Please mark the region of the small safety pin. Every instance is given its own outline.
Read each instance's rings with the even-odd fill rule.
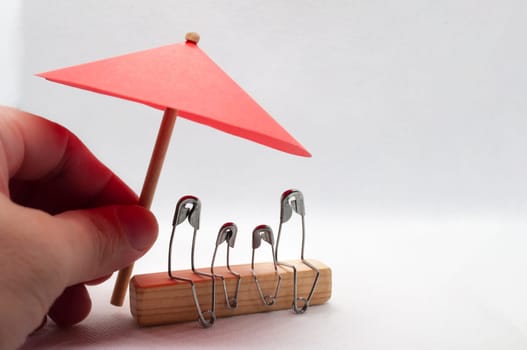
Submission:
[[[280,222],[276,244],[275,259],[279,265],[285,266],[293,269],[293,277],[294,281],[293,286],[293,291],[294,297],[292,307],[293,311],[298,314],[304,313],[307,309],[313,296],[315,290],[320,276],[320,271],[314,266],[306,260],[304,258],[305,234],[305,222],[304,218],[305,214],[304,198],[301,192],[297,190],[286,190],[281,197],[281,203]],[[302,233],[301,254],[301,259],[302,263],[311,268],[315,273],[313,284],[307,298],[302,297],[298,297],[297,291],[298,287],[297,274],[297,268],[293,265],[278,261],[278,250],[283,224],[289,220],[292,217],[293,211],[301,216]],[[299,302],[303,303],[303,307],[299,307]]]
[[[237,308],[238,304],[238,298],[240,287],[241,282],[241,278],[240,274],[232,270],[230,266],[230,260],[229,256],[230,248],[234,248],[237,232],[237,226],[233,223],[225,223],[220,229],[217,237],[216,244],[212,259],[211,266],[211,274],[218,278],[222,279],[224,292],[226,303],[227,308],[231,310]],[[227,242],[227,251],[226,262],[228,270],[232,275],[236,276],[237,280],[237,284],[234,297],[233,298],[229,298],[226,284],[224,275],[214,273],[214,265],[217,252],[218,248],[223,242]]]
[[[274,240],[274,236],[272,230],[269,226],[265,225],[259,225],[253,230],[252,247],[252,252],[251,269],[258,292],[263,303],[268,306],[275,304],[279,291],[282,277],[278,271],[276,257],[275,259]],[[273,297],[269,295],[265,296],[264,295],[254,269],[254,264],[255,250],[261,246],[261,241],[263,240],[270,244],[272,252],[274,269],[277,276],[277,280],[275,289]]]
[[[170,239],[168,261],[168,276],[172,279],[188,282],[191,286],[194,303],[198,313],[198,321],[203,328],[207,328],[213,325],[216,318],[215,311],[215,276],[196,271],[194,265],[194,257],[196,234],[199,229],[200,220],[201,204],[200,200],[193,196],[184,196],[177,202],[173,220],[173,226]],[[187,220],[193,228],[193,234],[191,256],[191,266],[194,273],[211,277],[212,281],[212,291],[211,310],[203,312],[202,311],[198,298],[195,284],[193,280],[187,278],[175,276],[172,273],[171,263],[172,247],[176,226]],[[204,316],[209,315],[208,319]]]

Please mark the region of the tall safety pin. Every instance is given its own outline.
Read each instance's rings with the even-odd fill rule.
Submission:
[[[292,308],[295,313],[300,314],[305,312],[309,306],[320,277],[320,271],[304,258],[305,236],[305,222],[304,218],[305,214],[304,198],[301,192],[297,190],[288,190],[283,193],[281,197],[281,202],[280,221],[276,245],[275,258],[279,265],[288,267],[293,269],[293,301]],[[279,262],[278,257],[278,250],[283,224],[289,220],[292,217],[293,211],[301,216],[302,233],[301,254],[301,259],[302,263],[311,268],[315,273],[314,281],[307,298],[302,297],[298,297],[297,291],[298,287],[297,272],[296,266],[282,262]],[[299,302],[304,304],[299,308]]]
[[[225,223],[220,229],[217,237],[216,244],[212,259],[211,266],[211,274],[218,278],[222,280],[224,292],[226,303],[227,308],[231,310],[237,308],[238,304],[238,298],[240,289],[241,279],[240,274],[232,270],[230,266],[230,260],[229,256],[230,248],[234,248],[237,232],[237,226],[233,223]],[[225,278],[223,275],[217,274],[214,271],[214,265],[217,252],[218,248],[223,242],[227,242],[227,251],[226,262],[228,271],[237,278],[237,284],[234,297],[230,298],[229,299]]]
[[[275,304],[279,291],[282,277],[278,271],[277,264],[274,247],[274,236],[272,230],[269,226],[265,225],[259,225],[253,230],[252,247],[252,252],[251,269],[256,286],[261,299],[264,305],[271,306]],[[273,263],[274,269],[277,279],[275,290],[273,295],[264,295],[257,277],[254,267],[255,250],[261,246],[261,241],[263,240],[271,245],[271,247],[273,258]]]
[[[168,276],[172,279],[188,282],[191,285],[192,293],[195,306],[198,313],[198,321],[202,327],[207,328],[213,325],[216,318],[215,311],[215,279],[213,275],[208,274],[196,271],[194,265],[194,256],[196,236],[199,227],[200,221],[201,203],[197,197],[191,196],[184,196],[177,202],[173,220],[173,226],[170,238],[168,260]],[[191,266],[194,273],[212,278],[212,291],[211,310],[203,312],[202,311],[198,298],[195,284],[193,280],[187,278],[175,276],[172,273],[171,263],[172,247],[176,226],[188,219],[189,224],[193,227],[193,234],[191,256]]]

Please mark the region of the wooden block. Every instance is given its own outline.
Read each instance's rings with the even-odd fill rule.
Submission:
[[[190,284],[186,282],[170,279],[167,272],[137,275],[132,278],[130,285],[130,307],[132,315],[140,326],[148,326],[179,322],[196,321],[199,317],[194,303]],[[258,293],[249,264],[231,266],[232,270],[242,275],[238,301],[238,307],[232,310],[227,308],[223,286],[220,279],[216,279],[216,318],[246,314],[279,310],[291,308],[293,297],[293,272],[290,268],[279,266],[279,272],[282,277],[281,285],[276,302],[273,306],[265,306]],[[202,310],[205,311],[211,309],[212,286],[211,278],[204,277],[194,274],[191,270],[173,271],[174,276],[189,278],[194,281]],[[331,271],[329,267],[318,261],[309,259],[308,261],[320,270],[319,282],[309,305],[323,304],[331,298]],[[296,265],[298,282],[298,297],[307,297],[315,277],[315,272],[308,267],[299,260],[292,260],[285,263]],[[273,294],[276,283],[276,277],[272,263],[259,263],[255,265],[255,270],[264,295]],[[225,276],[229,298],[234,296],[237,282],[237,278],[228,272],[226,267],[215,267],[215,273]],[[210,272],[210,269],[199,269],[200,272]]]

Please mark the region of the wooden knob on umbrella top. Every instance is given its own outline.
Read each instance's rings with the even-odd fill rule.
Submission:
[[[195,44],[199,44],[198,43],[200,39],[200,35],[198,33],[194,32],[189,32],[185,34],[185,39],[187,42],[191,42]]]

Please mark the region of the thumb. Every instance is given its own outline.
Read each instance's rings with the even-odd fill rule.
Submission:
[[[54,242],[59,242],[56,252],[64,263],[63,267],[69,286],[110,274],[114,271],[129,265],[143,255],[153,244],[157,238],[158,228],[157,221],[150,211],[140,206],[118,205],[84,210],[69,211],[55,216],[57,223],[55,234],[59,236]]]

